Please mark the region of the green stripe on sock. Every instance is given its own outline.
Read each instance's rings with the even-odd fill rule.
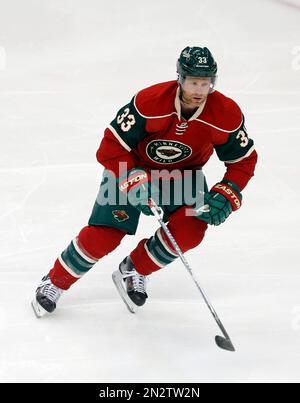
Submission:
[[[172,263],[176,258],[168,253],[165,248],[161,247],[154,237],[151,237],[147,242],[148,249],[150,253],[154,256],[156,260],[158,260],[161,264],[166,265]]]
[[[84,274],[90,270],[93,267],[94,263],[91,263],[85,260],[76,250],[72,242],[68,247],[62,254],[61,256],[63,260],[66,264],[75,274],[80,275]]]
[[[174,260],[178,257],[176,256],[175,256],[166,249],[166,248],[159,238],[157,232],[156,232],[154,237],[156,242],[165,253],[170,259]]]

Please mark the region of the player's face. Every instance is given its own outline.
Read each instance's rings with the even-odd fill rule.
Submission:
[[[208,95],[211,88],[211,78],[207,77],[193,77],[187,76],[181,86],[182,90],[182,98],[185,103],[191,106],[198,107],[203,102],[204,102]]]

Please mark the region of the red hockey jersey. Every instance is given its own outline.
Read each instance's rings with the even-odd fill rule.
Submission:
[[[257,154],[254,148],[253,140],[248,137],[245,127],[244,117],[238,105],[231,99],[217,91],[207,96],[206,102],[201,105],[190,119],[186,120],[181,114],[180,89],[176,81],[172,81],[154,85],[141,91],[133,97],[130,103],[123,107],[105,131],[104,137],[97,152],[97,159],[106,168],[119,175],[119,162],[126,162],[129,169],[136,167],[159,170],[166,169],[170,171],[176,169],[183,170],[199,169],[205,165],[215,150],[220,160],[224,162],[227,168],[225,178],[234,182],[242,190],[253,175],[257,158]]]

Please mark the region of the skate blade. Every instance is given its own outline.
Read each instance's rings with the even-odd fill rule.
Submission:
[[[126,291],[123,286],[123,281],[122,276],[119,270],[113,273],[112,276],[113,281],[120,295],[128,310],[132,313],[136,313],[138,309],[138,307],[129,297]]]
[[[37,301],[36,299],[33,299],[31,303],[31,305],[35,314],[38,319],[42,317],[46,314],[48,313]]]

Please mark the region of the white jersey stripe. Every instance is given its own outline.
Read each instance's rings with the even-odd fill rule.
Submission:
[[[205,121],[200,119],[194,119],[197,121],[203,123],[216,129],[223,132],[228,133],[234,132],[238,130],[241,126],[243,122],[243,118],[242,120],[238,127],[236,129],[230,130],[225,130],[220,128]]]
[[[115,129],[110,125],[108,127],[109,129],[118,140],[123,147],[129,152],[131,151],[131,149],[123,140],[119,135]]]
[[[178,115],[178,113],[177,112],[173,112],[169,114],[160,116],[147,116],[142,114],[138,109],[136,103],[136,95],[134,98],[134,105],[136,109],[140,116],[144,117],[142,118],[151,119],[155,119],[168,117],[174,115],[172,114]]]

